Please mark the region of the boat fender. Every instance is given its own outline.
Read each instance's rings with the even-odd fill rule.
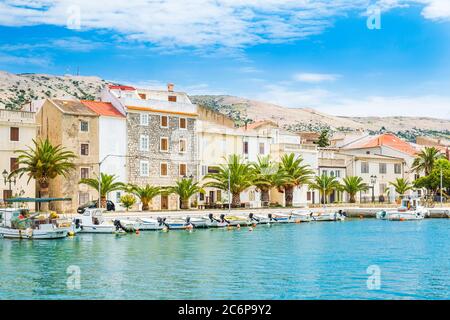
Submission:
[[[72,237],[75,236],[75,232],[71,231],[69,233],[68,231],[68,236]]]
[[[138,235],[140,234],[140,231],[138,229],[134,232]]]
[[[253,231],[253,227],[249,227],[248,231],[249,229],[249,231]]]

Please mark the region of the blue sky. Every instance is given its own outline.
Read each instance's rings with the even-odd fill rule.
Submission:
[[[17,73],[75,74],[78,69],[81,75],[95,75],[108,80],[145,87],[162,87],[168,82],[174,82],[177,89],[193,94],[228,94],[266,101],[290,107],[310,107],[325,112],[341,115],[417,115],[450,118],[450,0],[444,0],[320,0],[316,1],[296,0],[251,0],[247,1],[227,0],[158,1],[132,0],[112,6],[105,0],[94,1],[80,0],[33,1],[7,0],[0,3],[0,70]],[[378,17],[378,11],[382,29],[369,29],[366,22]]]

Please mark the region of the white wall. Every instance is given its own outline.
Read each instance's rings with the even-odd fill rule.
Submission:
[[[127,156],[127,134],[126,119],[124,118],[100,116],[99,121],[99,157],[100,161],[110,154]],[[101,172],[115,175],[119,178],[117,180],[125,183],[128,182],[127,177],[126,162],[127,164],[126,157],[114,157],[110,156],[102,163]],[[116,191],[108,195],[108,199],[112,200],[117,205],[119,201],[116,196]]]

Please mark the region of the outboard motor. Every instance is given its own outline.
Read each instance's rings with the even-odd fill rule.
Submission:
[[[126,231],[121,224],[119,219],[115,219],[113,223],[116,228],[116,231],[119,231],[121,229],[125,231]]]
[[[75,219],[74,224],[75,224],[75,228],[78,228],[76,229],[81,228],[82,228],[81,225],[81,220],[79,219]]]
[[[165,225],[163,226],[169,227],[165,222],[166,218],[157,217],[157,220],[160,226]]]
[[[261,220],[257,218],[256,218],[253,213],[249,213],[249,218],[252,222],[253,220],[258,222]]]
[[[220,217],[221,222],[227,222],[229,225],[230,222],[229,221],[225,219],[225,214],[221,214]]]
[[[277,219],[273,217],[272,213],[270,213],[269,212],[268,217],[270,221],[274,220],[272,221],[277,221]]]
[[[185,222],[187,226],[191,225],[192,227],[196,227],[195,226],[191,221],[191,217],[189,216],[187,216],[185,220]]]

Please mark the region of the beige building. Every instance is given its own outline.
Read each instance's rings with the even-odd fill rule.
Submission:
[[[19,150],[25,150],[28,146],[32,146],[36,133],[35,113],[33,112],[8,110],[4,109],[0,109],[0,170],[2,174],[0,184],[0,199],[6,199],[14,196],[35,197],[36,186],[34,180],[28,181],[28,176],[24,175],[20,178],[14,176],[10,179],[4,178],[17,168],[17,162],[18,154],[13,151]],[[11,184],[7,181],[11,180]]]
[[[52,144],[64,146],[66,150],[74,152],[77,157],[75,161],[75,168],[68,177],[64,177],[60,176],[52,180],[49,186],[50,197],[70,197],[71,201],[51,203],[50,208],[67,213],[74,213],[79,205],[89,201],[98,199],[98,193],[85,185],[78,184],[81,178],[95,177],[98,172],[99,153],[98,140],[98,114],[87,107],[79,101],[71,100],[46,99],[41,105],[36,115],[36,121],[39,125],[38,136],[44,139],[48,138]]]

